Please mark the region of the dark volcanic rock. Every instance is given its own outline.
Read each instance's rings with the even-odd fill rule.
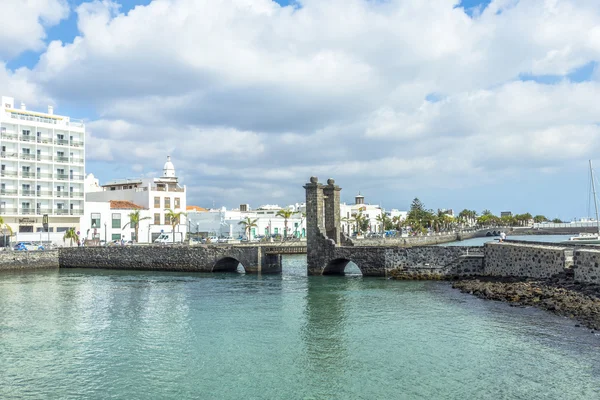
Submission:
[[[452,286],[466,293],[472,294],[485,299],[508,302],[515,306],[535,306],[552,312],[559,315],[576,319],[589,328],[596,330],[600,330],[600,285],[577,283],[563,275],[545,279],[528,280],[516,279],[503,279],[483,277],[461,280],[453,282]]]

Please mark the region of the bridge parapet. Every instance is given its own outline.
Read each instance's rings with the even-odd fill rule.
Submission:
[[[150,270],[188,272],[235,272],[241,263],[246,273],[281,273],[281,254],[266,254],[260,246],[253,247],[247,246],[117,246],[114,247],[100,247],[60,248],[59,253],[59,266],[65,268],[90,268],[113,269]]]

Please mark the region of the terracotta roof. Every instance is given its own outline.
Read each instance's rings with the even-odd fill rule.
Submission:
[[[110,200],[110,209],[125,209],[129,210],[131,209],[135,210],[136,209],[146,209],[143,207],[135,204],[135,203],[128,201]]]
[[[193,206],[188,206],[186,207],[186,211],[192,211],[203,212],[207,212],[208,210],[204,208],[197,206],[195,206],[191,205]]]

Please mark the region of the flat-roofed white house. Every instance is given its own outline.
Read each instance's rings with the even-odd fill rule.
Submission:
[[[0,107],[0,215],[17,235],[17,240],[31,240],[27,234],[43,232],[43,216],[48,214],[48,223],[49,233],[63,232],[70,228],[80,229],[80,217],[84,215],[85,139],[85,126],[83,121],[60,115],[55,115],[53,107],[49,105],[47,112],[39,112],[29,111],[23,103],[16,109],[14,98],[2,96]]]
[[[179,185],[170,156],[168,156],[163,168],[163,176],[155,178],[123,179],[112,181],[101,186],[91,173],[86,179],[86,202],[88,206],[82,224],[82,234],[96,229],[96,237],[104,241],[106,235],[108,241],[117,236],[117,225],[116,218],[121,218],[121,228],[130,221],[122,218],[126,215],[139,209],[141,218],[149,218],[140,222],[138,242],[145,243],[153,242],[161,233],[173,231],[168,216],[168,208],[177,213],[186,211],[186,187]],[[180,222],[175,231],[175,235],[183,240],[186,238],[188,225],[186,216],[182,216]],[[111,201],[128,202],[128,208],[118,212],[111,210]],[[127,240],[131,240],[134,231],[121,231]],[[103,229],[108,230],[105,235]]]

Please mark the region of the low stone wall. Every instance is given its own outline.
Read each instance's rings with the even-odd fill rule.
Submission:
[[[403,249],[389,249],[386,260],[389,264],[388,266],[390,270],[389,275],[397,279],[445,279],[449,277],[480,275],[483,273],[483,255],[480,247],[453,246],[445,247],[430,246],[426,247],[418,247]]]
[[[59,263],[61,268],[90,268],[113,269],[152,270],[187,272],[235,272],[238,266],[238,262],[242,264],[247,273],[276,273],[281,272],[281,256],[263,254],[260,247],[212,246],[115,246],[113,247],[97,247],[63,248],[59,250]]]
[[[345,238],[349,242],[344,244],[359,247],[377,247],[382,246],[391,247],[395,246],[402,247],[406,247],[427,246],[452,242],[485,236],[486,231],[478,231],[474,232],[465,232],[436,235],[415,236],[380,238],[367,238],[361,239],[353,238],[351,239]]]
[[[574,253],[574,262],[575,266],[574,271],[574,277],[575,281],[580,282],[593,283],[600,284],[600,250],[588,249],[577,249]]]
[[[50,251],[0,251],[0,271],[19,270],[28,270],[38,269],[59,268],[59,250],[52,250]]]
[[[484,246],[484,275],[507,277],[505,276],[540,278],[548,278],[556,274],[563,272],[565,268],[570,266],[568,262],[568,252],[572,252],[572,248],[559,246],[533,244],[488,242]]]

